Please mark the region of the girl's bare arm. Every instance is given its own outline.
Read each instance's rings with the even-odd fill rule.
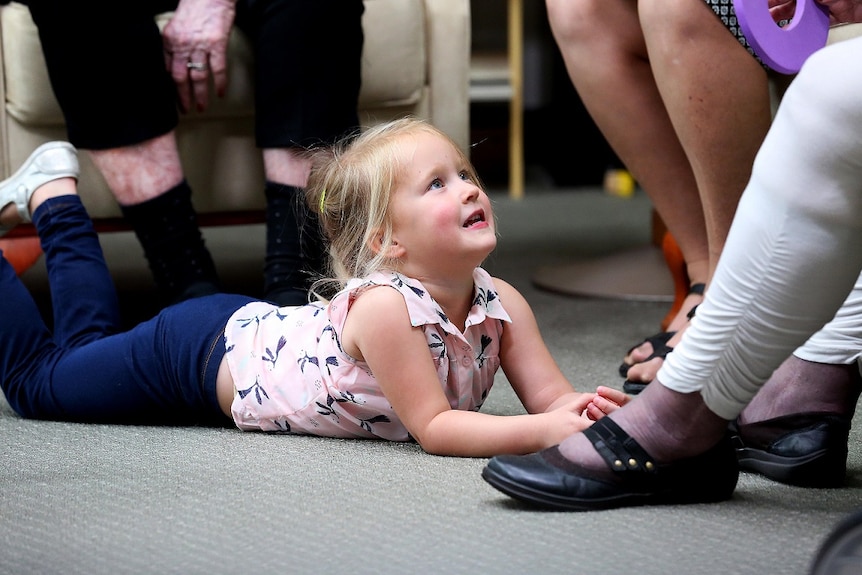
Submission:
[[[352,304],[341,339],[346,352],[367,363],[397,415],[426,452],[442,455],[477,457],[487,457],[504,453],[530,453],[555,444],[591,424],[591,420],[581,414],[594,394],[583,394],[585,400],[581,406],[568,406],[545,413],[501,416],[469,411],[452,410],[443,392],[422,329],[411,327],[406,306],[400,293],[392,289],[379,288],[366,291]],[[552,392],[548,394],[547,406],[551,403]]]

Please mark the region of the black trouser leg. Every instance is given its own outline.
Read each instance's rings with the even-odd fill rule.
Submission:
[[[312,283],[324,273],[325,263],[325,254],[322,234],[317,217],[306,205],[303,190],[296,187],[267,182],[265,192],[267,200],[266,235],[266,251],[264,271],[264,298],[281,306],[300,305],[308,302],[308,291]]]

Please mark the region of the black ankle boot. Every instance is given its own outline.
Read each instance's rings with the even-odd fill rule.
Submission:
[[[282,306],[302,305],[308,302],[310,285],[324,273],[325,263],[324,243],[317,216],[306,206],[304,190],[296,187],[267,182],[265,192],[267,200],[267,235],[264,271],[264,299]]]
[[[142,246],[157,287],[164,295],[169,304],[204,295],[219,292],[219,283],[213,259],[204,242],[191,201],[191,189],[184,181],[165,193],[140,204],[120,207],[124,216],[133,228]]]

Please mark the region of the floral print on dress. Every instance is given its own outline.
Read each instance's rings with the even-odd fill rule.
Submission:
[[[441,308],[419,281],[395,272],[380,272],[363,279],[354,279],[326,305],[318,302],[296,307],[279,308],[267,302],[251,302],[233,314],[225,331],[226,356],[236,390],[231,412],[239,429],[339,437],[378,438],[396,441],[412,440],[406,429],[383,394],[368,366],[345,353],[340,344],[341,335],[350,305],[368,289],[396,289],[404,297],[412,325],[422,327],[443,390],[452,409],[478,410],[486,399],[499,366],[499,344],[504,324],[510,320],[499,299],[490,276],[480,267],[474,271],[475,296],[463,333],[451,323]]]

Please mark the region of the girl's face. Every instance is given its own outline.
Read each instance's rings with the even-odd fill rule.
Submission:
[[[442,271],[459,269],[470,270],[481,263],[494,249],[497,241],[492,209],[489,198],[473,179],[468,164],[447,140],[435,134],[422,132],[405,140],[405,166],[392,197],[391,212],[393,227],[394,255],[400,259],[405,273],[421,276],[434,270]]]

